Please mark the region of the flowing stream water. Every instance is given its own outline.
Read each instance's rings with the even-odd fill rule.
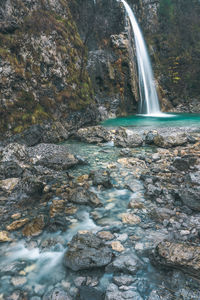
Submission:
[[[77,276],[86,276],[88,282],[91,281],[91,285],[105,292],[109,284],[113,279],[113,274],[102,270],[98,271],[84,271],[76,273],[66,269],[63,263],[63,257],[68,245],[68,243],[79,230],[88,230],[96,233],[101,230],[112,231],[116,239],[124,245],[125,249],[124,253],[130,255],[134,255],[138,257],[143,267],[133,277],[134,279],[132,285],[128,288],[140,294],[137,299],[149,299],[149,293],[153,290],[159,288],[171,275],[154,268],[149,261],[148,254],[158,241],[168,237],[169,232],[165,228],[157,230],[155,222],[149,217],[148,212],[154,210],[154,203],[146,199],[145,200],[143,183],[138,178],[139,167],[130,167],[123,163],[119,148],[114,147],[112,143],[108,143],[101,146],[85,144],[75,141],[68,141],[65,144],[69,151],[75,154],[80,155],[88,161],[87,165],[79,166],[70,171],[70,174],[77,178],[82,175],[87,174],[92,170],[109,169],[112,180],[112,187],[108,189],[100,189],[97,187],[91,187],[91,191],[96,194],[102,203],[102,206],[94,208],[82,205],[78,206],[78,211],[73,215],[68,217],[69,225],[63,233],[59,231],[55,233],[44,232],[38,237],[25,240],[22,239],[12,243],[9,247],[6,245],[0,248],[1,265],[0,274],[1,278],[0,285],[0,299],[26,299],[24,298],[5,298],[1,295],[7,296],[20,290],[24,292],[28,295],[28,299],[35,300],[44,299],[43,295],[54,287],[60,288],[68,291],[71,295],[72,299],[76,299],[77,289],[75,283]],[[135,225],[123,224],[121,220],[121,214],[133,211],[129,206],[130,202],[140,203],[139,207],[134,209],[134,212],[141,218],[142,222]],[[131,150],[137,164],[137,157],[147,157],[152,155],[155,150],[151,147],[142,147]],[[179,281],[176,289],[185,284],[185,279],[178,275]],[[185,297],[184,299],[194,299]]]
[[[141,114],[158,116],[162,114],[160,110],[159,102],[155,84],[155,80],[153,74],[151,63],[142,33],[132,10],[125,0],[121,0],[124,6],[129,17],[134,35],[135,44],[138,69],[139,84],[140,100],[139,113]]]

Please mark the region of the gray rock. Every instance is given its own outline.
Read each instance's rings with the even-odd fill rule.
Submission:
[[[86,204],[93,205],[97,206],[102,204],[101,203],[97,196],[94,193],[83,187],[78,187],[76,188],[71,190],[69,194],[69,201],[70,201],[77,204],[81,204],[85,205]]]
[[[113,277],[113,281],[117,286],[128,285],[129,285],[135,281],[135,278],[133,276],[127,275],[121,275],[119,276],[115,276]]]
[[[53,289],[49,292],[48,292],[44,295],[42,299],[45,300],[72,300],[72,299],[68,294],[68,293],[59,288],[54,288],[56,289]]]
[[[81,300],[103,300],[104,298],[104,293],[96,288],[87,286],[83,286],[79,289],[80,299]]]
[[[156,247],[154,251],[153,256],[152,258],[154,263],[158,264],[164,267],[169,267],[174,268],[196,277],[200,278],[200,246],[195,246],[189,245],[185,243],[165,242],[160,242]]]
[[[75,165],[79,164],[79,160],[72,154],[68,152],[67,147],[59,145],[49,144],[39,144],[38,146],[32,147],[28,149],[29,153],[32,163],[36,165],[40,165],[51,169],[58,170],[64,170],[69,168]]]
[[[124,291],[120,291],[116,285],[112,283],[108,286],[106,293],[105,300],[121,300],[125,299],[130,300],[141,300],[143,299],[138,292],[132,290]]]
[[[173,133],[169,135],[159,134],[154,137],[153,141],[155,145],[160,147],[167,148],[184,145],[185,144],[188,142],[187,135],[183,133]]]
[[[27,148],[25,145],[23,145],[16,143],[10,143],[12,144],[8,144],[4,149],[2,153],[2,157],[1,161],[4,162],[12,161],[16,162],[23,161],[29,161],[28,149]]]
[[[76,134],[76,138],[84,142],[91,143],[100,143],[107,142],[111,140],[111,135],[109,131],[105,128],[102,126],[90,126],[92,127],[83,128],[79,129]]]
[[[89,269],[96,267],[101,267],[105,266],[111,262],[112,256],[112,252],[110,248],[104,244],[102,240],[95,235],[91,233],[84,234],[79,234],[75,235],[69,245],[64,257],[64,264],[71,269],[75,271]]]
[[[178,192],[179,195],[183,203],[187,206],[193,210],[195,210],[200,211],[200,187],[193,187],[185,186],[187,187],[182,187]]]
[[[143,144],[143,140],[141,136],[137,132],[136,134],[133,130],[129,130],[124,128],[119,128],[121,129],[116,130],[115,138],[114,142],[115,146],[126,148],[132,148],[140,146]]]
[[[90,172],[90,176],[93,182],[93,185],[97,186],[100,185],[105,186],[103,187],[108,188],[112,187],[112,185],[109,171],[104,169],[100,169],[100,170],[92,172],[91,174]]]
[[[135,275],[140,268],[142,268],[142,263],[139,259],[138,257],[131,253],[129,254],[125,254],[121,255],[114,259],[114,261],[106,267],[106,271],[108,272],[121,273],[121,272],[125,274],[131,274]]]
[[[153,290],[150,294],[148,298],[148,300],[172,300],[176,299],[174,297],[174,295],[173,295],[168,291],[165,289],[159,288],[161,289],[155,290]]]
[[[17,162],[13,161],[7,161],[0,163],[0,178],[4,178],[4,179],[8,178],[21,177],[23,170]]]

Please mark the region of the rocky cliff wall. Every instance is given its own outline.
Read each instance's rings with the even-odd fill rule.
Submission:
[[[87,51],[83,43],[77,30],[77,26],[72,17],[68,5],[68,1],[58,0],[36,0],[32,1],[26,0],[3,0],[0,5],[0,118],[1,120],[0,125],[1,133],[7,132],[12,133],[19,133],[23,131],[31,125],[52,121],[61,121],[64,123],[69,122],[73,115],[83,111],[82,118],[84,120],[84,114],[87,110],[94,102],[94,97],[90,79],[86,69]],[[92,116],[87,115],[87,122],[92,121]],[[79,122],[81,118],[79,115]]]

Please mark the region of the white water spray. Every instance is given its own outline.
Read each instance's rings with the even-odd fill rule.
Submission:
[[[124,6],[129,17],[134,34],[134,38],[136,47],[137,62],[138,66],[139,88],[140,94],[140,102],[139,113],[144,114],[150,116],[162,116],[160,109],[158,97],[157,95],[153,73],[150,60],[143,36],[136,19],[132,10],[125,0],[121,0]]]

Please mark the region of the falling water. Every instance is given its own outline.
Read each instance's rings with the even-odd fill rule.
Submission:
[[[134,38],[136,47],[136,51],[138,67],[139,84],[140,98],[140,104],[139,113],[151,116],[156,116],[162,114],[160,110],[159,102],[156,90],[153,73],[150,60],[143,36],[136,19],[133,12],[128,4],[123,0],[121,0],[125,8],[130,19],[131,24],[134,34]]]

